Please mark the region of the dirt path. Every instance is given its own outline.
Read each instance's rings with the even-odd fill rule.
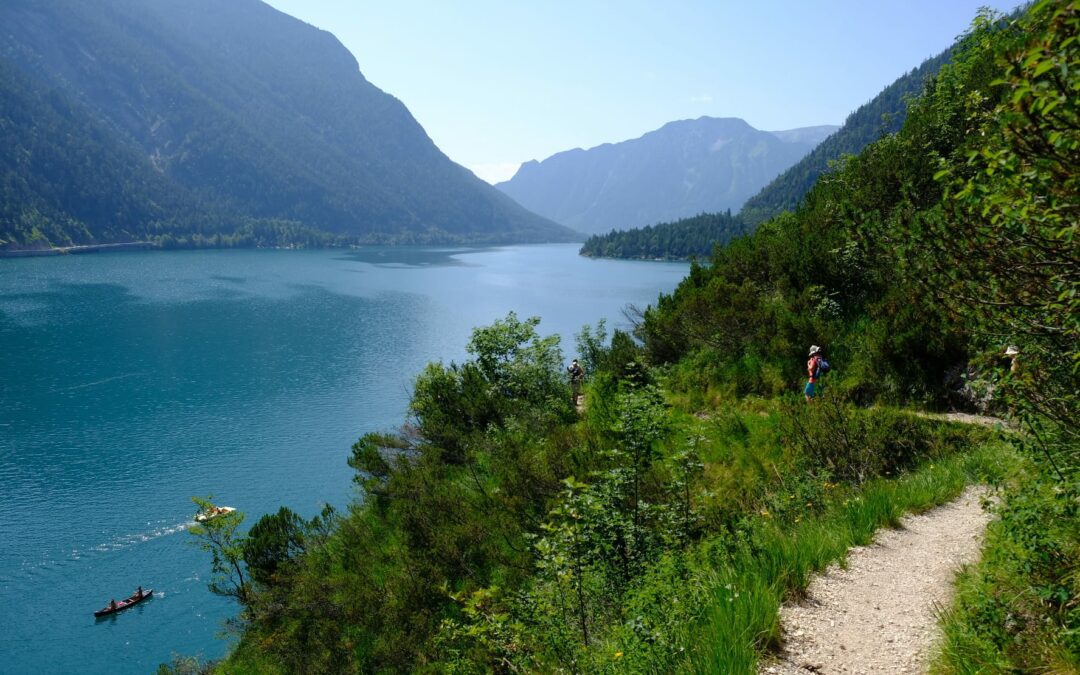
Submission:
[[[759,673],[781,675],[807,675],[811,673],[924,673],[936,633],[935,606],[949,601],[956,568],[977,559],[982,535],[990,517],[980,506],[981,489],[969,488],[959,499],[918,516],[905,517],[901,529],[881,531],[870,546],[851,549],[846,571],[834,565],[810,584],[806,601],[783,606],[781,613],[785,649],[778,659],[762,664]]]
[[[950,421],[1009,429],[1012,429],[1012,423],[997,417],[956,412],[950,413],[916,413],[925,418]]]

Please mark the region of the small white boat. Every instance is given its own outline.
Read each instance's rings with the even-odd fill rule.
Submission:
[[[208,511],[201,511],[194,516],[194,520],[198,522],[205,522],[219,516],[230,513],[236,510],[234,507],[224,506],[220,507],[213,507]]]

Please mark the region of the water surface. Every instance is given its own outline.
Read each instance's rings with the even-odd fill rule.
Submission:
[[[205,589],[210,560],[190,544],[191,495],[210,495],[247,513],[249,523],[284,504],[309,517],[327,503],[340,507],[356,496],[347,459],[350,445],[365,431],[391,429],[403,421],[413,378],[429,360],[462,360],[470,331],[515,311],[522,317],[540,315],[542,334],[560,333],[567,360],[574,356],[573,333],[601,318],[626,328],[621,310],[629,303],[645,306],[684,277],[687,265],[578,258],[575,244],[484,249],[366,249],[358,251],[222,251],[142,252],[0,260],[0,541],[0,650],[3,673],[147,673],[176,653],[220,658],[228,644],[215,636],[235,606]],[[96,621],[91,613],[112,598],[122,599],[139,585],[156,590],[154,598],[110,618]]]

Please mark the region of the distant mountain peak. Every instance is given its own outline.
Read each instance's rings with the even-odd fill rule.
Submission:
[[[495,185],[527,208],[582,232],[593,233],[630,228],[705,213],[740,208],[745,200],[808,152],[835,127],[817,127],[773,133],[757,130],[740,117],[703,117],[672,121],[635,139],[599,145],[587,150],[578,148],[559,152],[540,162],[531,160],[522,164],[512,179]]]

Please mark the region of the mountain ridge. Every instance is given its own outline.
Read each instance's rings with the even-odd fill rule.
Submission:
[[[769,180],[806,153],[835,127],[821,126],[773,133],[756,129],[740,118],[719,118],[704,116],[695,119],[671,121],[634,139],[601,144],[588,149],[576,148],[556,153],[541,161],[533,160],[522,164],[513,178],[495,185],[527,208],[570,227],[589,233],[632,227],[704,213],[736,208]]]
[[[848,115],[843,125],[796,163],[787,169],[745,202],[737,215],[751,228],[786,210],[793,210],[819,177],[829,171],[829,163],[848,155],[855,155],[872,142],[885,135],[897,132],[901,127],[906,116],[908,97],[920,94],[928,79],[938,72],[951,56],[951,48],[926,60],[885,87],[875,96]]]
[[[402,102],[367,81],[355,58],[331,33],[307,25],[257,0],[224,3],[109,0],[88,8],[70,0],[45,3],[17,0],[0,7],[0,21],[7,29],[0,37],[0,61],[6,64],[0,95],[13,101],[21,96],[28,79],[39,91],[39,98],[72,112],[52,117],[55,128],[46,131],[23,119],[18,133],[5,137],[4,154],[15,157],[27,150],[25,138],[45,136],[60,145],[92,126],[105,143],[141,156],[169,186],[152,185],[137,191],[145,205],[173,204],[172,208],[155,210],[157,218],[137,217],[107,224],[79,213],[79,204],[50,202],[39,193],[52,177],[41,167],[0,164],[6,183],[21,181],[21,200],[9,193],[0,207],[0,239],[20,246],[43,240],[53,244],[96,243],[141,236],[231,235],[244,223],[290,223],[289,227],[321,233],[325,240],[410,242],[469,241],[565,241],[577,239],[576,234],[522,208],[444,156]],[[125,193],[131,186],[122,184],[75,187],[81,191]],[[34,220],[49,220],[48,235],[26,224]],[[30,202],[45,204],[48,215],[31,213]],[[121,167],[107,175],[127,175]]]

